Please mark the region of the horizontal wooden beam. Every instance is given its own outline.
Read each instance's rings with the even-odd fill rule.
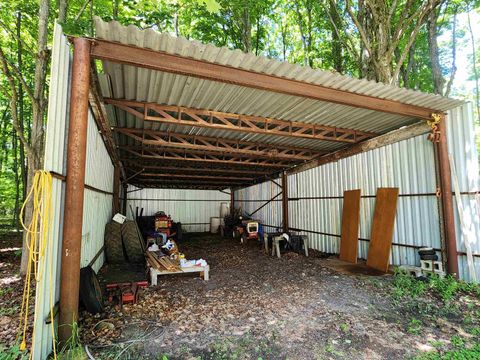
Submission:
[[[250,182],[256,179],[249,177],[223,176],[196,175],[177,174],[171,173],[149,173],[143,172],[138,176],[142,177],[146,177],[164,179],[164,178],[171,179],[173,182],[177,179],[189,179],[207,180],[230,181],[230,180]]]
[[[144,183],[170,184],[191,184],[206,185],[229,186],[233,185],[238,186],[247,184],[246,182],[238,181],[216,180],[205,180],[183,179],[173,179],[169,180],[163,179],[157,179],[139,176],[134,178],[136,181]]]
[[[173,184],[151,183],[144,183],[133,181],[129,183],[137,187],[142,188],[151,188],[174,189],[186,189],[209,190],[224,190],[230,187],[227,185],[210,185],[188,184]]]
[[[145,145],[153,146],[157,146],[161,148],[175,148],[235,154],[241,154],[253,158],[262,157],[272,159],[280,159],[301,161],[308,160],[320,155],[320,153],[316,153],[309,149],[285,146],[279,147],[275,147],[271,145],[252,142],[225,139],[223,138],[192,135],[143,129],[122,128],[116,127],[113,130]]]
[[[236,165],[249,166],[262,168],[281,169],[289,168],[292,164],[280,161],[271,162],[267,160],[253,159],[244,159],[234,156],[226,155],[216,156],[208,154],[202,155],[190,153],[175,152],[171,150],[160,151],[153,149],[130,146],[119,146],[120,149],[128,152],[136,157],[136,158],[151,159],[174,160],[178,162],[203,163],[215,164]]]
[[[170,124],[208,128],[280,136],[350,143],[356,143],[378,135],[373,133],[322,125],[252,116],[238,114],[175,106],[163,105],[152,103],[106,98],[104,103],[112,105],[129,113],[145,121],[152,121]]]
[[[358,154],[408,139],[421,135],[431,131],[430,127],[426,122],[422,122],[399,129],[390,132],[379,136],[337,151],[332,153],[321,156],[319,158],[287,170],[287,173],[290,175],[298,173],[323,165],[333,162]]]
[[[349,106],[422,119],[431,119],[431,114],[436,110],[391,100],[355,93],[282,77],[242,69],[166,53],[149,49],[98,39],[92,39],[91,56],[96,59],[113,62],[165,72],[200,78],[214,81],[302,97]]]
[[[158,165],[143,161],[140,159],[134,160],[127,158],[121,158],[120,160],[124,163],[126,168],[135,169],[137,171],[141,169],[158,170],[173,172],[178,173],[196,173],[219,174],[219,175],[226,174],[232,174],[255,175],[259,176],[264,175],[271,174],[271,170],[258,169],[218,168],[194,167],[189,167],[184,164],[175,164],[161,165],[164,163],[160,161]]]

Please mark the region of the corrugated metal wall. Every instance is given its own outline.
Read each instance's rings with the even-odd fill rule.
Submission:
[[[105,224],[111,218],[112,195],[103,193],[112,191],[113,183],[113,166],[100,136],[92,115],[90,111],[88,122],[86,177],[85,183],[101,191],[86,189],[84,199],[84,210],[82,237],[82,256],[81,265],[86,266],[103,246],[103,236]],[[37,283],[36,292],[34,324],[35,337],[32,352],[33,359],[46,359],[52,348],[52,339],[51,326],[45,323],[51,308],[51,303],[56,303],[59,299],[59,284],[65,187],[64,181],[58,178],[54,178],[52,192],[52,217],[47,249],[44,262],[39,262],[41,276]],[[52,65],[49,95],[49,103],[46,136],[44,169],[62,175],[66,175],[66,154],[68,119],[70,68],[70,47],[60,28],[57,24],[54,31],[54,45],[52,51]],[[101,255],[93,266],[97,272],[104,260]]]
[[[436,179],[433,146],[424,135],[328,164],[288,177],[289,193],[289,226],[294,229],[302,229],[301,233],[308,234],[315,249],[330,253],[338,253],[341,228],[341,214],[343,203],[343,190],[362,189],[359,254],[359,258],[366,258],[375,202],[376,188],[381,187],[400,187],[400,192],[394,237],[394,244],[390,262],[395,265],[404,264],[420,265],[416,247],[429,246],[441,249],[438,202],[436,195]],[[449,112],[449,145],[456,167],[462,194],[462,199],[466,214],[465,218],[469,226],[471,238],[475,244],[473,252],[480,255],[479,197],[474,194],[480,190],[479,180],[478,157],[475,144],[473,119],[470,103]],[[257,203],[256,199],[269,199],[272,195],[270,183],[265,183],[237,191],[236,198],[252,202],[238,202],[248,211],[253,209]],[[258,218],[268,224],[275,221],[272,225],[281,224],[281,202],[273,202],[258,212]],[[460,275],[462,279],[470,280],[465,256],[459,255]],[[466,252],[459,223],[456,207],[458,251]],[[480,256],[475,258],[477,277],[480,278]]]
[[[225,202],[230,203],[230,195],[216,190],[194,190],[172,189],[146,189],[138,190],[134,186],[129,186],[127,199],[127,217],[132,218],[130,207],[131,205],[135,212],[136,207],[144,209],[143,214],[145,216],[152,215],[158,211],[162,211],[171,215],[173,220],[182,223],[182,230],[189,232],[200,232],[209,231],[210,227],[210,217],[220,217],[220,203]]]
[[[97,127],[91,112],[89,112],[88,134],[87,141],[87,150],[86,173],[85,184],[107,193],[104,193],[89,189],[85,189],[84,202],[84,210],[82,236],[82,252],[81,267],[87,266],[103,246],[105,225],[109,222],[112,216],[112,205],[113,197],[112,193],[114,168],[110,158]],[[97,272],[103,264],[104,260],[104,255],[102,254],[91,267]]]
[[[281,193],[282,189],[276,183],[281,184],[281,179],[276,179],[275,183],[271,181],[262,183],[248,188],[237,190],[235,193],[235,208],[241,207],[244,213],[250,214],[254,213],[252,217],[262,223],[266,230],[267,231],[275,231],[276,228],[282,228],[282,201]],[[275,199],[271,201],[270,200],[275,197]]]
[[[472,104],[468,102],[465,106],[457,108],[449,112],[448,135],[449,150],[452,155],[458,179],[464,211],[463,219],[468,229],[468,237],[472,246],[472,253],[478,255],[474,257],[474,263],[477,281],[480,281],[480,178],[479,159],[475,139],[475,129],[473,117]],[[457,248],[459,252],[467,252],[464,243],[465,239],[461,230],[460,222],[458,216],[457,208],[455,207],[457,242]],[[459,255],[459,271],[462,279],[471,280],[467,264],[467,259],[465,255]]]

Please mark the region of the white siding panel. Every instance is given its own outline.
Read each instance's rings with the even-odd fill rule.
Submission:
[[[435,194],[437,186],[433,144],[423,135],[357,155],[289,176],[289,226],[293,228],[305,230],[312,242],[313,248],[329,253],[339,253],[343,194],[344,190],[361,189],[362,195],[360,212],[359,249],[358,257],[365,259],[367,255],[377,187],[399,187],[400,191],[390,263],[396,265],[404,264],[419,265],[419,258],[415,247],[427,246],[441,249],[439,210],[439,203]],[[465,210],[463,217],[468,228],[474,254],[480,255],[480,195],[478,156],[475,141],[471,104],[466,104],[448,112],[448,134],[449,150],[453,156],[460,185],[462,203]],[[252,211],[263,203],[255,200],[272,198],[271,183],[266,182],[236,192],[236,204],[241,204],[247,211]],[[273,202],[258,212],[258,218],[266,223],[281,225],[281,202]],[[464,238],[459,224],[458,213],[455,206],[457,247],[460,252],[465,252]],[[459,274],[462,279],[471,280],[466,261],[466,256],[459,255]],[[476,256],[475,261],[477,279],[480,279],[480,257]]]
[[[230,195],[219,191],[211,190],[162,189],[146,189],[138,190],[133,186],[129,186],[127,199],[127,215],[131,220],[132,216],[130,205],[135,212],[136,207],[143,208],[143,216],[149,216],[154,215],[159,210],[171,215],[173,220],[182,223],[182,229],[187,232],[202,232],[209,231],[210,227],[210,217],[220,217],[220,203],[225,202],[230,203]]]
[[[266,227],[266,231],[275,231],[276,228],[282,228],[282,210],[281,195],[277,195],[281,193],[281,188],[273,182],[269,181],[246,188],[235,191],[235,208],[241,207],[244,213],[249,216],[253,213],[252,218],[256,219]],[[276,199],[267,204],[267,202],[276,196]],[[281,182],[281,179],[276,179],[277,184]],[[262,208],[258,210],[261,206]]]
[[[38,282],[36,290],[34,325],[35,338],[32,347],[32,358],[36,360],[46,359],[52,350],[52,335],[51,326],[44,323],[51,309],[51,303],[55,304],[59,299],[62,236],[63,232],[65,185],[62,180],[54,178],[52,188],[52,218],[47,249],[44,260],[39,263],[41,277]],[[68,125],[69,90],[71,62],[70,49],[68,42],[62,33],[61,27],[56,24],[54,32],[54,43],[52,51],[52,63],[46,136],[44,169],[62,175],[66,175],[66,156]],[[84,210],[82,236],[81,267],[88,265],[93,258],[103,246],[103,236],[105,225],[111,216],[112,196],[101,192],[86,189],[84,197]],[[113,166],[98,131],[91,112],[89,112],[87,141],[86,184],[111,193],[113,185]],[[101,255],[92,266],[97,272],[105,260]]]
[[[44,260],[39,263],[39,272],[41,276],[37,284],[35,298],[34,331],[35,335],[32,347],[32,359],[39,360],[46,359],[52,348],[52,336],[51,325],[46,324],[45,321],[50,311],[52,303],[56,303],[59,298],[59,286],[61,247],[61,236],[63,229],[63,215],[64,193],[65,187],[61,180],[53,178],[52,191],[52,202],[51,225]],[[48,171],[52,171],[60,174],[64,173],[66,146],[66,125],[68,117],[68,103],[70,68],[70,54],[69,45],[62,33],[61,27],[56,25],[54,31],[54,45],[52,51],[52,58],[51,75],[46,134],[44,169]]]

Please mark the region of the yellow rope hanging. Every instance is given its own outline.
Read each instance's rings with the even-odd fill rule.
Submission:
[[[53,244],[48,244],[48,239],[51,217],[51,209],[52,177],[50,173],[45,171],[37,171],[34,176],[32,186],[22,206],[20,214],[21,224],[25,231],[26,243],[29,255],[20,315],[20,327],[22,334],[22,341],[20,345],[20,350],[25,350],[27,346],[26,341],[26,335],[28,323],[29,307],[31,292],[32,276],[38,287],[35,291],[42,292],[40,280],[42,276],[40,269],[44,272],[49,273],[50,291],[50,312],[52,332],[54,358],[56,359],[56,348],[54,320],[54,288],[52,272],[54,263],[52,258],[47,264],[45,254],[48,246],[51,251]],[[23,216],[26,205],[30,200],[33,204],[33,209],[31,221],[28,227],[23,221]],[[32,345],[34,342],[35,328],[32,337]]]

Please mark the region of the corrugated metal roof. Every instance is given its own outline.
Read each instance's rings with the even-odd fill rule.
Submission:
[[[384,133],[396,128],[413,123],[417,119],[288,95],[168,73],[139,68],[105,61],[103,64],[104,74],[100,79],[103,95],[107,97],[150,102],[241,114],[328,125],[378,133]],[[106,22],[95,18],[96,32],[98,38],[151,49],[196,59],[301,81],[370,96],[399,101],[409,104],[445,111],[460,106],[463,102],[458,100],[387,85],[363,79],[357,79],[327,71],[317,70],[225,48],[221,48],[157,32],[151,29],[141,30],[134,26],[124,26],[116,22]],[[270,135],[237,133],[219,130],[193,128],[188,126],[176,126],[142,121],[116,108],[116,125],[123,126],[189,133],[271,143],[282,145],[294,145],[329,151],[343,147],[345,144],[315,140],[284,138]]]
[[[347,128],[381,134],[418,121],[414,118],[364,109],[230,84],[136,67],[103,60],[103,72],[99,78],[103,96],[107,97],[210,110],[224,112]],[[375,97],[399,101],[408,104],[445,111],[462,105],[462,101],[400,88],[362,79],[357,79],[327,71],[322,71],[242,52],[203,44],[150,29],[142,30],[134,26],[124,26],[116,22],[105,22],[96,17],[96,36],[101,39],[151,49],[185,57],[277,76]],[[124,111],[108,105],[109,118],[114,126],[151,129],[155,130],[256,142],[281,146],[293,146],[309,148],[321,152],[330,152],[343,148],[348,144],[339,142],[222,130],[144,121]],[[135,145],[135,140],[120,134],[115,134],[117,143],[121,145]]]

